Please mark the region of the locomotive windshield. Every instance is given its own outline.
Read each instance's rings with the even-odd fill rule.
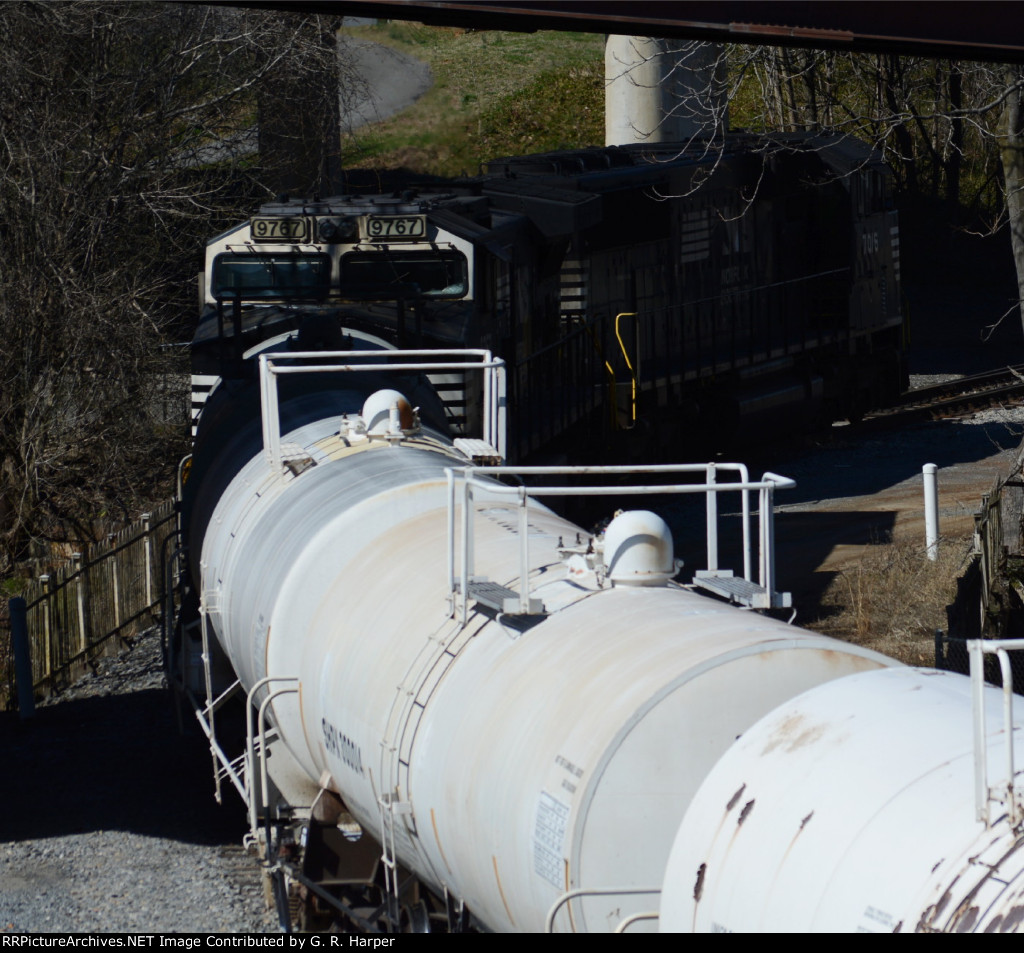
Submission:
[[[213,267],[212,293],[215,297],[268,298],[295,297],[322,298],[328,294],[330,282],[330,258],[325,255],[312,255],[224,254],[216,257]]]
[[[466,257],[458,252],[415,252],[390,251],[386,252],[355,252],[341,258],[341,282],[344,296],[368,300],[389,300],[406,297],[461,298],[468,292],[468,272]]]

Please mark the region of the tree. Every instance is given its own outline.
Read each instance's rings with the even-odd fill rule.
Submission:
[[[1003,108],[1003,135],[1001,155],[1006,207],[1017,279],[1020,312],[1024,323],[1024,102],[1024,70],[1019,66],[1006,68],[1004,82],[1007,93]]]
[[[815,131],[857,137],[877,147],[892,169],[898,186],[904,193],[945,201],[953,224],[992,231],[1008,223],[1019,289],[1014,309],[1024,318],[1024,74],[1019,67],[875,54],[731,45],[717,48],[713,63],[704,67],[704,83],[690,79],[679,90],[670,110],[688,118],[707,116],[702,127],[688,133],[717,149],[725,110],[719,103],[727,101],[730,126],[756,132]],[[675,49],[676,69],[683,71],[697,58],[698,43],[689,42]],[[643,66],[644,54],[638,46],[636,59]]]
[[[284,69],[292,78],[336,76],[337,52],[322,40],[330,27],[322,20],[191,5],[72,2],[0,4],[0,78],[0,268],[0,573],[31,553],[33,541],[66,540],[78,543],[106,531],[110,519],[127,519],[167,488],[188,427],[183,415],[170,422],[162,407],[169,387],[177,397],[188,383],[173,346],[195,313],[194,276],[206,237],[267,189],[275,171],[253,160],[258,93]]]

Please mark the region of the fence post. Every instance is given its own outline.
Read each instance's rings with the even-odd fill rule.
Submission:
[[[42,605],[43,609],[44,657],[44,675],[48,681],[52,674],[52,635],[51,631],[50,574],[44,574],[39,576],[39,582],[43,589]]]
[[[120,630],[119,576],[118,571],[118,560],[117,555],[113,552],[114,538],[114,534],[108,535],[108,543],[112,552],[108,555],[112,580],[112,591],[113,613],[115,630]]]
[[[34,717],[34,692],[30,645],[28,636],[26,599],[20,597],[13,597],[8,601],[18,701],[19,717],[24,720]]]
[[[82,568],[82,553],[71,553],[71,560],[76,579],[76,595],[79,635],[79,651],[84,654],[88,646],[85,609],[85,596],[83,579],[84,575]]]
[[[147,512],[142,514],[142,519],[144,538],[145,564],[146,576],[146,600],[147,608],[152,606],[153,602],[152,593],[152,542],[150,526],[151,514]]]

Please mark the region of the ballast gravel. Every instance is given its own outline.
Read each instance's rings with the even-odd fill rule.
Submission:
[[[275,932],[276,921],[266,908],[258,860],[240,847],[244,829],[244,805],[231,788],[224,792],[224,806],[215,804],[210,760],[191,713],[185,713],[187,735],[179,734],[172,698],[163,677],[158,634],[153,629],[121,656],[102,659],[92,673],[39,708],[33,719],[22,722],[16,714],[0,715],[0,743],[7,769],[0,804],[0,932]]]

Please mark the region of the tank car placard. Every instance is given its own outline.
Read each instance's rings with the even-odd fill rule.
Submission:
[[[542,792],[538,805],[534,838],[534,868],[536,873],[559,889],[564,889],[563,856],[562,850],[570,811],[569,806],[546,792]]]

